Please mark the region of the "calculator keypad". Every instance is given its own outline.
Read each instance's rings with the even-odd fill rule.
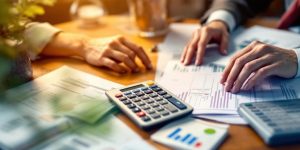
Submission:
[[[182,103],[178,100],[170,95],[165,91],[157,85],[154,84],[149,87],[145,87],[131,90],[123,93],[119,93],[114,96],[119,99],[121,101],[138,116],[142,120],[146,122],[150,121],[152,119],[158,119],[163,117],[167,117],[173,113],[175,113],[179,111],[187,108],[187,106]]]

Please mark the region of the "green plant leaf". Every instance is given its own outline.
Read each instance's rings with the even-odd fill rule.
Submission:
[[[40,6],[35,4],[31,4],[33,5],[29,5],[24,11],[24,15],[30,18],[33,18],[37,15],[43,15],[45,12],[43,8],[43,7]]]

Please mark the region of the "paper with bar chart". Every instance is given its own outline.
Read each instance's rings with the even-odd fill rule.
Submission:
[[[155,141],[169,146],[174,149],[200,149],[204,150],[211,149],[217,149],[220,144],[225,138],[227,135],[228,125],[214,123],[198,120],[191,118],[184,118],[177,121],[171,123],[165,126],[153,134],[151,135],[151,139]]]
[[[243,91],[237,94],[233,94],[225,91],[223,86],[224,85],[220,84],[221,74],[216,70],[220,70],[217,65],[205,66],[195,66],[185,67],[180,64],[180,62],[173,61],[168,63],[164,75],[160,81],[160,84],[175,94],[181,99],[193,106],[194,110],[193,114],[237,114],[237,108],[240,103],[249,102],[261,101],[276,100],[285,100],[299,98],[300,89],[296,86],[300,84],[300,79],[293,79],[287,80],[275,78],[270,79],[263,81],[260,85],[255,87],[249,91]]]

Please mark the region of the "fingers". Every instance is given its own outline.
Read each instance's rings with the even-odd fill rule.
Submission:
[[[242,70],[239,74],[237,78],[234,82],[234,85],[231,91],[234,93],[238,92],[243,86],[249,78],[251,75],[251,74],[255,72],[261,68],[269,64],[270,62],[270,56],[266,55],[262,57],[249,62],[250,63],[245,64]]]
[[[256,72],[255,73],[248,81],[245,85],[245,90],[248,90],[254,87],[256,84],[261,82],[266,78],[272,75],[273,74],[273,70],[279,66],[278,64],[272,64],[261,68]]]
[[[197,47],[197,43],[199,38],[200,38],[200,30],[198,29],[194,34],[194,35],[190,43],[187,48],[184,59],[184,65],[188,65],[190,64],[192,59]]]
[[[205,53],[206,47],[208,43],[211,39],[211,34],[209,34],[208,28],[203,29],[205,30],[201,36],[199,37],[200,39],[197,46],[198,49],[197,50],[196,60],[195,63],[196,65],[200,65],[203,61],[203,58]]]
[[[191,42],[188,42],[188,43],[185,47],[181,56],[180,61],[182,63],[184,63],[187,51],[189,46]]]
[[[215,42],[220,45],[220,50],[222,54],[227,54],[228,39],[228,35],[227,26],[223,21],[213,21],[203,26],[195,31],[191,41],[188,44],[184,49],[183,53],[181,57],[181,62],[186,65],[190,64],[195,53],[196,53],[196,57],[195,64],[198,65],[202,63],[203,61],[204,56],[207,44],[211,42]]]
[[[112,46],[112,48],[117,50],[129,56],[131,58],[129,59],[135,60],[136,54],[136,53],[129,48],[127,46],[120,42],[116,42],[116,44]]]
[[[229,37],[227,33],[224,33],[222,37],[222,39],[220,45],[220,50],[221,54],[225,55],[229,52],[227,52],[228,46]]]
[[[122,43],[133,51],[135,52],[135,53],[139,58],[147,69],[152,69],[153,67],[149,58],[142,47],[136,45],[130,42],[124,38],[120,38],[120,39]]]
[[[108,58],[102,58],[101,61],[101,66],[104,66],[109,68],[116,72],[121,73],[125,73],[127,72],[125,68],[118,64],[114,61]]]
[[[229,63],[225,68],[223,72],[223,75],[220,82],[223,84],[225,84],[225,83],[228,79],[228,77],[230,73],[233,68],[234,64],[236,63],[236,59],[237,59],[247,53],[253,49],[258,42],[256,41],[254,42],[253,42],[249,45],[240,51],[237,52],[231,59]]]
[[[243,55],[236,59],[232,68],[230,71],[230,72],[226,81],[225,88],[226,91],[230,91],[234,92],[234,93],[238,91],[233,91],[232,87],[233,89],[234,84],[236,84],[238,76],[239,76],[242,71],[244,68],[250,64],[248,63],[258,58],[263,56],[264,54],[262,50],[258,49],[259,50],[254,50]],[[266,61],[268,60],[262,59]],[[261,59],[260,59],[258,60],[263,60]],[[265,63],[263,62],[262,62],[260,63]]]
[[[111,49],[106,52],[106,56],[107,56],[112,59],[115,60],[122,62],[131,70],[129,71],[138,72],[139,70],[138,65],[136,64],[134,60],[133,60],[126,54],[116,50]]]

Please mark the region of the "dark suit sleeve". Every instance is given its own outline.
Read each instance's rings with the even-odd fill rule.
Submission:
[[[239,25],[243,23],[249,18],[254,16],[258,13],[264,10],[269,6],[272,1],[273,0],[214,0],[212,3],[210,8],[204,15],[201,19],[201,23],[205,23],[205,22],[212,13],[218,10],[225,10],[231,13],[234,17],[237,25]]]

